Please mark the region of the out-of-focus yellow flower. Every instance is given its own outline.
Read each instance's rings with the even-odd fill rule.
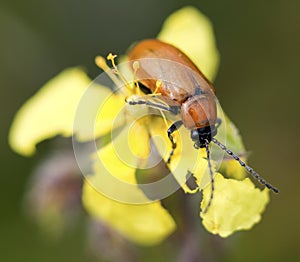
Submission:
[[[151,245],[156,244],[164,240],[166,236],[173,232],[176,227],[175,223],[168,211],[164,209],[159,201],[150,204],[142,205],[138,205],[126,204],[114,201],[104,196],[94,189],[89,183],[85,183],[83,195],[82,199],[86,209],[89,211],[90,215],[104,221],[117,230],[129,239],[134,242],[145,245]]]
[[[120,132],[90,157],[94,160],[93,169],[84,185],[82,198],[84,207],[90,215],[99,219],[119,231],[130,240],[143,245],[154,245],[166,238],[177,228],[172,217],[159,201],[151,201],[139,186],[136,179],[136,169],[144,166],[151,155],[151,140],[165,162],[172,147],[166,133],[166,120],[159,115],[143,116],[143,110],[149,110],[143,106],[128,106],[124,98],[130,98],[135,92],[130,93],[128,88],[126,94],[114,93],[106,87],[96,84],[90,86],[88,94],[92,105],[76,115],[82,114],[80,125],[73,126],[78,105],[89,84],[90,80],[79,68],[66,70],[46,84],[34,97],[27,101],[17,114],[11,129],[9,141],[13,149],[26,156],[34,153],[36,144],[55,135],[73,136],[82,142],[99,138],[104,141],[104,136],[119,127]],[[216,177],[215,196],[212,204],[207,214],[201,214],[204,225],[208,231],[225,237],[237,230],[248,229],[258,222],[268,200],[268,192],[256,189],[248,178],[242,181],[234,180],[244,178],[244,171],[231,159],[222,164],[219,172],[233,179],[224,179],[219,173]],[[203,14],[193,7],[186,7],[174,13],[166,20],[158,38],[175,46],[184,51],[199,68],[212,80],[216,75],[219,59],[211,23]],[[205,151],[194,149],[188,130],[182,128],[176,136],[177,148],[171,162],[168,166],[179,184],[186,193],[194,193],[204,188],[201,208],[205,207],[210,194],[208,175],[208,170]],[[227,127],[226,133],[220,129],[218,136],[227,139],[228,146],[240,154],[244,154],[245,150],[237,130],[229,119],[224,115],[222,124]],[[198,189],[190,189],[185,182],[187,171],[193,173]],[[97,192],[94,188],[108,190],[113,196],[122,195],[128,198],[122,203],[115,200],[119,199]],[[114,180],[128,185],[128,188],[120,186]],[[90,122],[94,123],[94,129],[86,128]],[[96,108],[100,109],[97,115],[93,114]],[[134,202],[140,205],[127,204]],[[216,168],[218,163],[213,162]]]
[[[39,142],[58,135],[69,137],[73,135],[73,124],[77,106],[90,81],[86,74],[79,67],[65,70],[46,84],[31,98],[25,103],[15,116],[9,135],[9,142],[11,147],[17,152],[27,156],[32,155],[35,151],[35,147]]]
[[[66,151],[55,154],[42,161],[35,170],[31,178],[26,195],[24,206],[25,211],[41,228],[42,232],[47,233],[44,235],[57,238],[73,226],[78,219],[82,211],[81,197],[82,193],[82,180],[78,166],[71,150],[66,150]]]

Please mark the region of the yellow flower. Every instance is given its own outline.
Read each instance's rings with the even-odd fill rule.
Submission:
[[[75,152],[86,179],[84,185],[82,198],[84,207],[90,215],[99,219],[118,230],[130,240],[143,245],[154,245],[165,239],[177,228],[172,216],[161,204],[159,200],[171,194],[180,187],[187,193],[194,193],[203,189],[202,209],[207,205],[210,194],[210,182],[205,150],[195,150],[188,130],[182,127],[175,137],[178,146],[168,167],[172,174],[159,174],[150,178],[152,183],[138,184],[136,176],[137,170],[158,165],[157,154],[166,162],[172,148],[166,131],[171,122],[163,116],[159,110],[152,110],[144,105],[129,106],[124,99],[134,99],[141,94],[127,78],[135,77],[129,74],[125,62],[123,67],[106,72],[117,82],[121,82],[124,88],[114,91],[106,86],[105,73],[92,83],[86,74],[79,68],[67,69],[43,86],[40,91],[23,106],[17,114],[11,129],[9,140],[12,148],[24,156],[34,154],[36,145],[43,140],[58,135],[73,137]],[[223,153],[212,148],[213,167],[232,179],[225,179],[220,173],[216,175],[215,196],[208,212],[200,214],[207,231],[226,237],[237,230],[248,229],[258,222],[268,200],[268,192],[255,189],[250,180],[234,180],[244,178],[245,173],[232,159],[221,164],[220,157]],[[211,23],[205,16],[193,7],[185,7],[171,15],[165,22],[157,38],[175,46],[184,51],[209,79],[213,80],[216,75],[219,59]],[[223,121],[217,135],[220,141],[227,141],[237,154],[245,154],[245,149],[238,133],[232,122],[224,114],[219,106],[219,116]],[[79,142],[94,140],[95,154],[82,156]],[[190,188],[186,183],[187,173],[193,174],[198,187]],[[91,159],[93,163],[92,169],[85,169],[86,164]],[[105,67],[103,61],[98,56],[97,63]],[[171,183],[174,176],[178,184]],[[114,66],[114,57],[109,57]]]

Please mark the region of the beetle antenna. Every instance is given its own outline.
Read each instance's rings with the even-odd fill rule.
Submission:
[[[214,179],[213,172],[212,168],[210,154],[209,144],[208,140],[205,144],[206,151],[208,164],[210,174],[211,186],[211,192],[209,201],[206,207],[203,212],[205,214],[208,210],[211,205],[214,195],[214,190],[215,188],[214,183]]]
[[[249,166],[244,162],[234,153],[216,139],[212,137],[211,141],[212,141],[217,145],[224,151],[233,158],[238,161],[240,165],[246,169],[251,175],[263,185],[272,190],[273,192],[278,193],[279,193],[279,190],[267,182],[257,173]]]

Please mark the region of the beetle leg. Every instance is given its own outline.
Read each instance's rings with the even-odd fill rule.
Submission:
[[[179,109],[178,108],[177,106],[169,106],[164,103],[155,102],[149,101],[151,100],[140,98],[142,99],[131,100],[127,99],[124,101],[130,105],[146,105],[153,108],[160,110],[167,111],[173,114],[178,114]],[[146,95],[145,97],[147,97]]]
[[[180,119],[179,121],[177,121],[171,125],[167,131],[168,137],[172,144],[172,149],[167,160],[167,164],[169,164],[171,161],[171,159],[177,146],[176,142],[175,142],[173,137],[172,134],[173,133],[179,129],[183,123]]]

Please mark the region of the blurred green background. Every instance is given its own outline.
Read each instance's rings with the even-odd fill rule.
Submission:
[[[226,248],[223,261],[300,261],[299,244],[300,231],[299,190],[300,178],[297,164],[299,156],[299,102],[300,14],[300,1],[295,0],[251,1],[230,0],[226,1],[185,1],[181,0],[165,1],[154,0],[148,1],[139,1],[65,0],[59,1],[41,0],[14,1],[0,0],[0,81],[1,93],[0,100],[1,124],[0,157],[2,166],[0,188],[1,217],[0,226],[0,261],[85,261],[86,236],[84,226],[79,224],[77,228],[57,242],[47,242],[33,223],[26,219],[22,211],[22,200],[29,176],[39,156],[27,159],[13,153],[8,146],[7,134],[14,115],[20,106],[48,80],[66,67],[81,65],[86,68],[92,77],[99,73],[93,61],[96,54],[106,54],[111,51],[122,54],[131,43],[137,40],[156,36],[164,19],[172,12],[185,5],[194,5],[204,12],[213,22],[218,46],[221,56],[221,65],[215,84],[223,108],[239,128],[247,148],[251,151],[250,163],[268,180],[280,188],[281,192],[279,196],[272,194],[272,200],[263,216],[262,222],[257,225],[250,231],[238,233],[224,241]],[[158,252],[155,248],[151,248],[153,253]]]

